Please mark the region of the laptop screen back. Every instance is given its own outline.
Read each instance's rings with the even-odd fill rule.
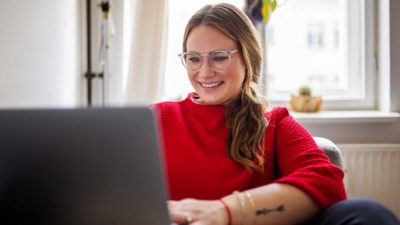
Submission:
[[[143,224],[169,224],[166,206],[166,192],[153,113],[148,107],[131,108],[39,110],[0,110],[0,210],[1,224],[97,225],[106,224],[122,225]]]

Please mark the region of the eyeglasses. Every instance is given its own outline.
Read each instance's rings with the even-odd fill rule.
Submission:
[[[219,50],[206,53],[190,52],[186,52],[179,54],[180,57],[183,65],[190,71],[199,71],[203,63],[203,57],[208,57],[208,62],[211,68],[217,70],[222,70],[226,68],[230,63],[231,55],[239,51],[236,49],[234,50]]]

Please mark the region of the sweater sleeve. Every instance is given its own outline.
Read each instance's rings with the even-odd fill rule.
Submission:
[[[301,125],[291,117],[286,108],[278,108],[276,115],[275,126],[276,159],[277,167],[280,177],[273,182],[278,183],[286,183],[294,186],[302,190],[306,193],[319,205],[324,209],[335,203],[346,198],[346,194],[343,182],[344,173],[342,169],[332,164],[315,142],[310,133]]]

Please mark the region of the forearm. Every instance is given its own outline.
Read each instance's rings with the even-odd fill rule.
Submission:
[[[301,190],[293,186],[285,184],[272,184],[249,190],[245,192],[237,193],[224,197],[223,200],[227,205],[231,211],[232,219],[232,225],[256,225],[261,224],[266,225],[270,224],[277,225],[283,224],[287,225],[292,224],[301,224],[314,216],[319,210],[318,205],[305,193]]]

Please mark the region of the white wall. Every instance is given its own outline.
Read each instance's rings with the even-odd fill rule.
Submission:
[[[69,107],[78,105],[80,100],[80,82],[79,77],[81,73],[80,21],[79,0],[42,0],[38,1],[22,0],[14,0],[10,1],[0,0],[0,108],[19,107]]]

